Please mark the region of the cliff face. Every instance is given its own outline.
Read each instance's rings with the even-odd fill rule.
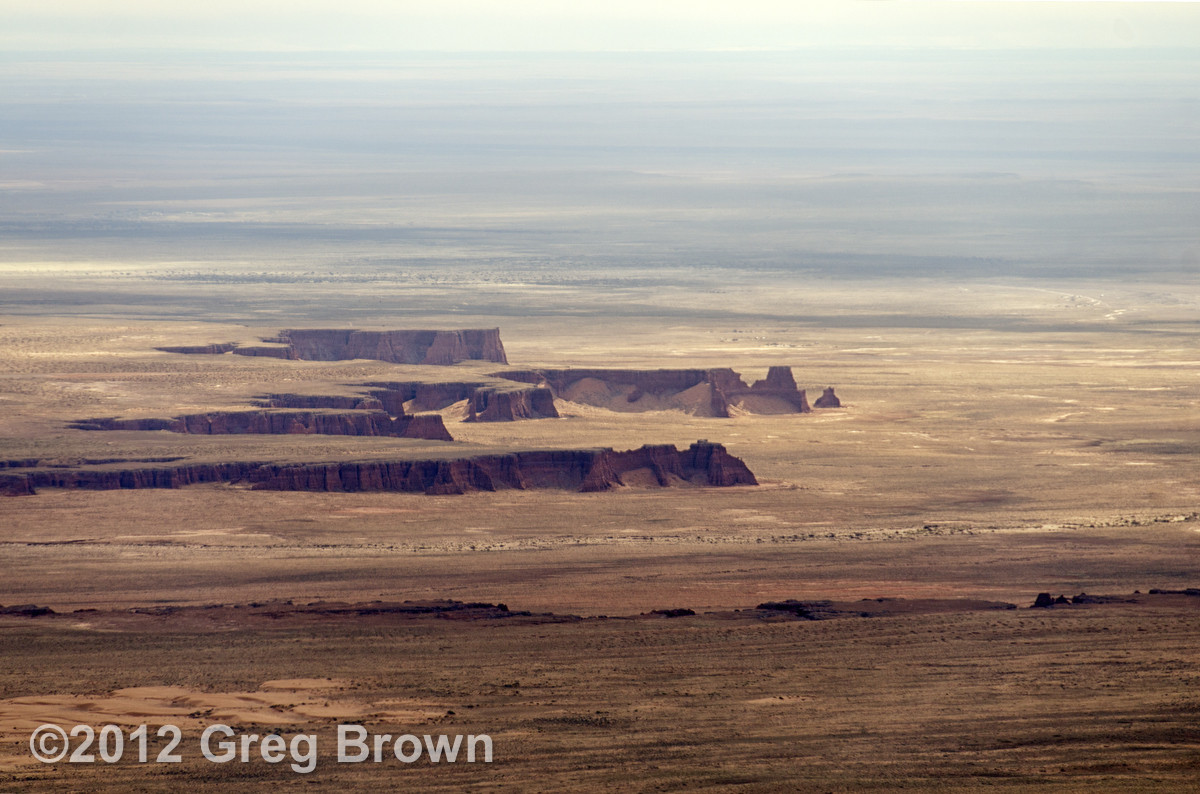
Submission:
[[[323,409],[348,410],[370,410],[381,411],[385,408],[378,398],[343,395],[309,395],[287,394],[270,394],[260,398],[256,404],[268,408]],[[402,412],[393,415],[402,415]]]
[[[479,360],[508,363],[497,328],[441,331],[429,330],[364,331],[329,329],[298,329],[282,331],[278,339],[289,344],[300,359],[326,361],[357,359],[370,359],[403,364],[449,365],[468,360]]]
[[[470,397],[468,422],[496,421],[512,421],[522,419],[557,418],[559,415],[555,407],[552,392],[547,388],[536,388],[513,390],[499,390],[492,388],[480,388],[473,391]]]
[[[475,389],[485,387],[486,384],[478,382],[428,382],[407,381],[403,382],[370,382],[362,385],[375,388],[370,393],[382,402],[386,409],[393,413],[403,412],[405,403],[412,401],[414,407],[420,410],[434,411],[443,409],[459,401],[468,399]]]
[[[773,366],[769,368],[767,377],[763,380],[755,382],[751,387],[751,391],[796,391],[798,387],[790,367],[784,366]]]
[[[370,392],[390,412],[403,411],[406,402],[420,410],[440,410],[462,400],[467,400],[469,413],[467,421],[478,422],[559,417],[552,394],[547,388],[511,389],[499,389],[487,383],[477,382],[391,382],[363,384],[372,387],[382,387]]]
[[[650,470],[660,487],[756,485],[757,481],[742,461],[728,454],[722,445],[699,441],[682,452],[666,444],[619,452],[608,449],[525,451],[457,459],[409,460],[295,464],[237,462],[222,464],[180,464],[123,466],[119,463],[90,467],[35,468],[25,473],[0,475],[0,495],[31,495],[40,487],[104,490],[144,488],[176,488],[196,483],[245,482],[258,490],[334,491],[338,492],[389,491],[445,494],[512,489],[551,488],[583,492],[602,491],[623,485],[654,486],[643,475]]]
[[[154,349],[165,352],[184,354],[199,354],[218,355],[227,353],[232,351],[237,345],[233,343],[212,343],[214,344],[189,346],[174,346],[158,347]]]
[[[236,355],[273,357],[294,360],[331,361],[357,359],[370,359],[403,364],[449,365],[468,360],[480,360],[506,364],[507,360],[498,328],[488,329],[360,331],[349,329],[299,329],[282,331],[278,336],[262,339],[264,343],[280,346],[241,346],[231,343],[155,348],[162,351],[189,354],[222,354],[231,352]]]
[[[294,349],[289,347],[276,347],[254,346],[244,347],[240,346],[234,348],[231,352],[236,355],[252,357],[269,357],[287,360],[298,360],[299,357]]]
[[[770,367],[767,378],[749,387],[737,372],[729,368],[636,370],[618,369],[564,369],[511,371],[494,373],[495,377],[549,388],[555,397],[620,411],[679,410],[701,416],[728,417],[730,407],[735,406],[752,413],[804,413],[810,410],[804,390],[798,389],[789,366]]]
[[[243,412],[218,412],[181,416],[170,420],[158,419],[137,419],[125,420],[106,418],[85,420],[73,424],[73,428],[85,430],[166,430],[179,433],[209,435],[240,434],[311,434],[357,436],[384,436],[453,441],[440,416],[432,415],[391,417],[386,411],[362,411],[338,413],[301,411],[247,411]]]

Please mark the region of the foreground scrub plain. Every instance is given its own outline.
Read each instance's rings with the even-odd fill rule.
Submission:
[[[158,491],[58,491],[0,499],[0,542],[6,565],[0,604],[50,606],[57,615],[1,619],[0,783],[22,790],[386,785],[428,788],[678,789],[807,790],[1187,790],[1195,785],[1197,598],[1147,595],[1151,587],[1182,591],[1200,583],[1200,396],[1188,292],[1105,287],[1103,301],[1045,288],[993,288],[983,317],[953,293],[877,292],[750,284],[733,294],[690,293],[688,315],[657,319],[654,304],[618,325],[585,313],[563,322],[512,311],[472,318],[471,326],[500,326],[511,362],[533,366],[732,367],[753,380],[785,364],[811,396],[833,384],[844,407],[797,416],[698,417],[675,411],[632,414],[561,401],[559,419],[469,424],[460,405],[440,411],[459,451],[720,442],[749,466],[762,485],[706,490],[624,488],[596,495],[547,490],[440,496],[392,493],[278,493],[217,484]],[[280,327],[324,326],[345,309],[360,327],[463,327],[461,316],[352,310],[359,296],[338,294],[307,316],[252,325],[204,320],[205,307],[180,292],[175,320],[151,316],[113,291],[111,310],[93,305],[87,317],[14,314],[0,322],[0,459],[82,459],[121,456],[308,460],[424,453],[447,442],[379,438],[210,436],[70,429],[70,422],[93,416],[167,416],[248,406],[254,395],[398,377],[396,364],[173,356],[152,348],[265,335]],[[193,753],[177,766],[36,764],[27,753],[29,721],[86,714],[132,728],[165,708],[191,741],[232,702],[238,730],[316,733],[328,748],[338,721],[357,721],[384,732],[489,733],[497,745],[493,765],[339,765],[327,756],[307,777],[268,763],[210,765]],[[259,620],[251,603],[474,601],[581,619],[415,619],[349,614]],[[745,616],[765,601],[907,599],[909,611],[817,621]],[[1133,594],[1139,602],[1028,610],[1038,592]],[[1016,610],[929,609],[922,599],[1013,602]],[[213,605],[219,620],[184,620],[172,608]],[[564,311],[585,306],[587,294],[554,293]],[[821,301],[843,309],[839,321],[812,319]],[[676,608],[697,613],[669,619],[651,612]],[[706,300],[729,310],[705,320]]]

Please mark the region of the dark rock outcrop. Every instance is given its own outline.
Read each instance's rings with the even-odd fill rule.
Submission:
[[[0,615],[31,617],[35,617],[55,614],[54,610],[48,607],[39,606],[34,604],[22,604],[24,605],[0,606]]]
[[[29,477],[23,474],[7,475],[0,475],[0,496],[12,496],[33,495],[35,491],[33,484]]]
[[[736,405],[752,412],[764,406],[772,413],[805,413],[810,410],[804,391],[797,388],[789,366],[771,367],[766,379],[749,387],[737,372],[729,368],[636,370],[587,368],[523,370],[496,372],[493,376],[550,389],[554,397],[623,411],[675,409],[703,416],[728,417],[731,406]]]
[[[290,345],[300,359],[324,361],[358,359],[370,359],[403,364],[449,365],[468,360],[478,360],[508,363],[497,327],[492,329],[363,331],[331,329],[298,329],[282,331],[278,338]]]
[[[435,494],[459,494],[471,491],[548,488],[587,492],[608,490],[623,485],[655,485],[636,475],[647,469],[660,473],[659,486],[721,486],[758,484],[749,469],[720,445],[701,441],[682,451],[666,445],[621,452],[606,449],[523,451],[454,459],[396,460],[293,464],[258,462],[205,463],[128,467],[116,463],[93,467],[35,468],[19,476],[5,475],[0,483],[20,478],[23,482],[11,495],[33,494],[40,487],[104,490],[147,488],[176,488],[196,483],[235,482],[249,483],[253,489],[344,492],[389,491]]]
[[[521,388],[482,382],[389,382],[362,384],[368,387],[376,387],[370,393],[391,413],[402,412],[406,406],[420,410],[437,411],[464,400],[468,401],[468,421],[476,422],[497,421],[510,421],[521,419],[555,418],[559,415],[555,407],[553,394],[545,387]]]
[[[350,329],[298,329],[282,331],[279,335],[262,339],[264,346],[241,346],[234,343],[217,343],[206,345],[161,347],[155,349],[167,352],[191,354],[217,354],[232,353],[237,355],[273,357],[291,360],[334,361],[340,360],[369,359],[404,364],[449,365],[468,360],[479,360],[505,364],[507,360],[498,328],[489,329],[361,331]]]
[[[379,436],[453,441],[439,415],[401,416],[394,418],[385,411],[352,411],[338,412],[261,410],[236,412],[215,412],[182,416],[171,419],[122,419],[109,418],[91,419],[73,423],[72,428],[84,430],[131,430],[140,431],[165,430],[178,433],[208,435],[245,434],[311,434],[357,436]]]
[[[268,408],[321,409],[348,410],[371,410],[380,411],[385,410],[383,403],[378,399],[373,397],[346,395],[310,395],[288,394],[269,394],[259,398],[256,404]],[[392,416],[403,415],[403,411],[391,414]]]
[[[814,406],[818,408],[836,408],[841,407],[840,401],[834,392],[834,387],[826,387],[823,392],[822,396],[815,401]]]
[[[467,421],[475,422],[496,421],[512,421],[522,419],[555,418],[559,416],[554,404],[553,393],[547,388],[536,387],[529,389],[500,389],[485,387],[474,389],[469,399],[469,415]]]
[[[751,391],[785,391],[794,392],[798,388],[790,367],[784,366],[771,366],[766,379],[755,382],[751,387]]]
[[[219,355],[231,352],[238,346],[234,343],[214,343],[206,345],[178,346],[167,346],[154,348],[155,350],[172,353],[185,354]]]
[[[287,360],[297,360],[300,358],[292,347],[239,346],[234,348],[231,352],[236,355],[254,357],[269,357]]]

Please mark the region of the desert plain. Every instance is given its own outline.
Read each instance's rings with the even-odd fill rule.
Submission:
[[[760,484],[728,487],[619,487],[591,494],[553,488],[456,494],[252,490],[247,483],[207,483],[168,489],[57,489],[0,498],[1,604],[49,607],[0,616],[0,788],[7,790],[260,790],[297,787],[428,790],[1189,791],[1200,781],[1200,596],[1200,355],[1194,341],[1200,292],[1187,278],[837,278],[712,267],[577,273],[552,267],[506,279],[470,271],[358,272],[353,279],[275,265],[271,274],[227,265],[199,288],[179,264],[159,270],[68,263],[7,268],[0,332],[0,459],[64,467],[100,460],[337,461],[533,450],[717,442],[746,463]],[[558,418],[468,423],[461,402],[438,411],[455,441],[318,435],[187,435],[162,431],[85,431],[70,425],[90,417],[165,418],[204,411],[249,409],[266,392],[343,393],[366,381],[481,378],[497,366],[472,360],[448,367],[165,353],[155,347],[255,341],[300,328],[498,328],[513,367],[732,368],[750,380],[787,365],[811,400],[833,385],[842,406],[799,414],[696,415],[683,410],[623,411],[558,398]],[[181,726],[182,764],[39,764],[29,756],[28,733],[43,722]],[[384,733],[488,734],[495,744],[492,763],[336,763],[329,749],[342,722]],[[195,749],[200,729],[217,720],[244,732],[318,735],[323,751],[314,771],[299,775],[283,763],[206,763]],[[1099,596],[1033,610],[1036,595]]]

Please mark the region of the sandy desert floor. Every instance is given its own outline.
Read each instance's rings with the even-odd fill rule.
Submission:
[[[499,327],[514,366],[731,367],[754,380],[775,364],[791,365],[810,398],[835,385],[844,407],[801,415],[706,418],[671,412],[628,414],[561,402],[561,419],[466,424],[460,405],[442,411],[458,451],[720,442],[749,465],[762,484],[724,489],[626,489],[596,494],[521,490],[453,495],[261,492],[230,484],[129,491],[49,490],[0,500],[1,605],[38,604],[57,614],[0,618],[0,789],[51,790],[392,786],[452,790],[924,790],[1187,791],[1200,784],[1199,597],[1148,593],[1200,587],[1200,350],[1195,343],[1200,292],[1184,283],[1134,283],[804,284],[702,273],[682,287],[615,275],[600,308],[595,285],[570,282],[473,288],[420,280],[407,289],[335,284],[318,307],[303,280],[195,285],[184,279],[92,269],[70,274],[83,300],[42,289],[34,269],[5,276],[7,316],[0,317],[0,459],[142,458],[332,460],[437,452],[443,442],[334,437],[210,437],[70,430],[68,422],[93,416],[154,417],[241,406],[263,391],[314,391],[403,376],[449,379],[496,369],[478,364],[415,369],[375,362],[310,362],[156,353],[155,346],[255,340],[286,327]],[[194,751],[199,730],[219,718],[248,731],[317,734],[327,748],[340,721],[391,732],[488,733],[497,747],[493,764],[336,764],[326,753],[310,775],[266,763],[210,765]],[[190,748],[181,765],[38,764],[28,755],[29,730],[49,723],[179,724]],[[500,603],[531,616],[464,619],[310,614],[262,619],[249,604],[435,600]],[[886,613],[809,621],[756,613],[756,604],[787,599],[901,604]],[[1120,602],[1028,610],[1038,592],[1122,595]],[[697,614],[670,619],[650,612],[682,607]],[[466,295],[453,313],[441,309],[457,289]],[[207,617],[180,608],[216,605]]]

